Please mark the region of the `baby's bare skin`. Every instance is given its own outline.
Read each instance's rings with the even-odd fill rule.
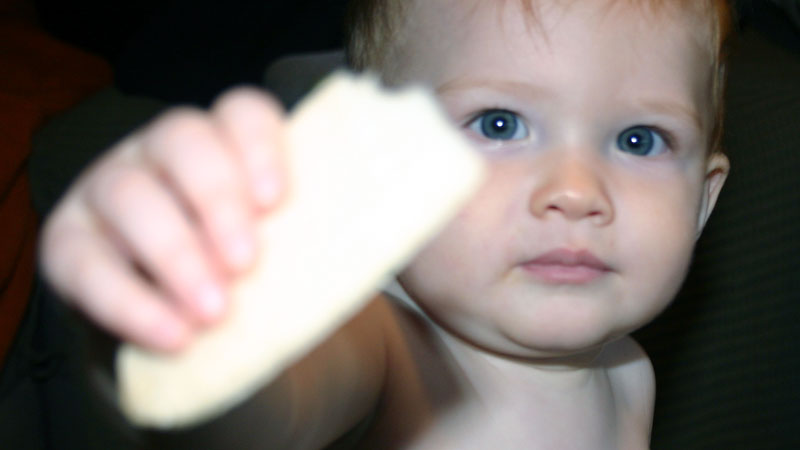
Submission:
[[[359,448],[468,449],[504,448],[579,449],[643,449],[648,447],[655,389],[653,372],[647,356],[632,339],[625,337],[599,348],[585,361],[546,362],[544,366],[481,354],[443,332],[425,318],[384,295],[376,301],[387,303],[392,325],[387,330],[388,371],[382,396],[369,429]]]
[[[410,1],[408,25],[394,54],[394,72],[383,74],[390,82],[420,82],[433,90],[453,121],[486,157],[489,180],[461,214],[397,276],[422,313],[380,296],[354,319],[260,393],[266,412],[258,444],[268,448],[322,448],[366,420],[362,448],[647,448],[651,426],[654,391],[652,368],[645,354],[627,335],[651,320],[668,305],[684,278],[696,239],[709,216],[728,171],[727,158],[707,152],[714,122],[710,31],[694,11],[631,6],[630,2],[541,0],[534,23],[517,2],[467,2],[463,0]],[[81,177],[48,222],[44,238],[44,266],[55,287],[94,320],[124,338],[157,350],[178,351],[198,332],[224,318],[225,302],[207,286],[223,289],[256,256],[248,241],[253,221],[273,209],[285,186],[280,177],[281,114],[259,94],[226,96],[209,114],[177,112],[134,134]],[[259,117],[271,130],[249,127],[243,117]],[[191,167],[180,164],[193,149]],[[127,183],[115,183],[115,174],[122,174]],[[174,264],[176,251],[187,265]]]
[[[413,3],[409,10],[408,36],[396,50],[400,64],[386,77],[397,82],[412,80],[432,86],[453,119],[488,157],[490,180],[448,228],[429,244],[399,276],[399,280],[429,320],[408,311],[391,315],[397,325],[387,342],[388,363],[383,400],[367,446],[426,448],[644,448],[648,447],[654,395],[653,373],[647,356],[627,334],[648,322],[670,302],[686,272],[696,236],[705,222],[727,172],[727,160],[721,156],[706,157],[712,112],[709,102],[711,48],[696,45],[711,40],[695,16],[686,11],[665,13],[656,20],[646,8],[607,2],[538,2],[537,16],[529,21],[517,3],[463,5],[461,0],[443,0]],[[629,126],[661,124],[683,138],[635,156],[614,140]],[[494,113],[490,128],[478,120]]]

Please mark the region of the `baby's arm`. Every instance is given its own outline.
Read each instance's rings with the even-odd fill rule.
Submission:
[[[278,204],[285,187],[280,147],[285,120],[276,102],[261,93],[247,88],[224,95],[208,112],[185,109],[172,110],[123,140],[79,177],[44,225],[42,263],[51,284],[72,305],[84,312],[88,317],[121,338],[154,350],[178,351],[191,342],[197,330],[217,323],[225,314],[229,281],[249,267],[255,256],[254,222]],[[286,444],[295,439],[324,442],[352,426],[375,402],[383,371],[383,349],[376,316],[379,307],[368,307],[346,326],[261,393],[269,398],[268,438]]]
[[[323,442],[348,428],[377,401],[385,371],[385,325],[394,318],[383,300],[363,309],[368,295],[446,223],[482,182],[483,163],[423,89],[410,89],[402,93],[380,91],[377,80],[340,74],[323,83],[286,124],[268,100],[251,91],[225,96],[209,113],[174,111],[130,137],[82,177],[47,224],[44,239],[44,265],[56,288],[102,325],[147,349],[183,351],[170,358],[129,346],[122,348],[117,362],[122,408],[135,423],[167,427],[187,425],[223,411],[270,381],[278,381],[262,390],[270,423],[283,424],[273,437],[306,439],[293,431],[311,425],[314,444]],[[286,201],[273,213],[261,218],[265,209],[275,205],[281,179],[292,181]],[[200,327],[215,323],[225,312],[223,292],[233,292],[236,300],[219,326],[192,337]],[[255,257],[254,218],[258,218],[258,261],[244,274]],[[279,161],[282,147],[289,149],[286,168]],[[297,367],[288,366],[305,355]],[[358,317],[341,327],[355,313]]]

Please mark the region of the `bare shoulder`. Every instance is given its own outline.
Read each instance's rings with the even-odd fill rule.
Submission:
[[[633,412],[644,420],[647,420],[648,426],[652,421],[652,417],[655,398],[655,376],[652,364],[644,349],[631,337],[626,336],[606,345],[602,358],[615,392],[615,397],[629,408]]]

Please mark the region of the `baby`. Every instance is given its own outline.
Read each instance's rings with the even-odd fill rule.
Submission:
[[[264,389],[270,413],[264,421],[266,448],[322,448],[357,427],[362,448],[450,448],[635,449],[648,447],[654,399],[654,375],[646,354],[627,334],[650,321],[669,304],[686,274],[692,251],[728,173],[728,161],[719,148],[723,64],[721,52],[729,11],[722,0],[410,0],[363,0],[353,5],[349,55],[354,68],[377,71],[388,84],[420,83],[431,87],[449,115],[487,161],[489,179],[458,217],[399,274],[398,282],[415,307],[382,294],[322,345]],[[82,175],[47,222],[43,243],[43,264],[55,288],[91,318],[123,338],[160,351],[178,351],[205,327],[212,327],[225,315],[227,282],[256,259],[252,222],[278,205],[286,184],[281,164],[282,116],[274,101],[256,90],[240,89],[224,95],[208,112],[175,109],[128,137]]]

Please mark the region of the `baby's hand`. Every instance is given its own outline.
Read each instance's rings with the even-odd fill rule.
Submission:
[[[238,89],[223,96],[208,113],[189,109],[174,109],[122,141],[82,174],[60,202],[43,229],[42,262],[49,281],[62,296],[102,326],[122,338],[155,350],[175,351],[185,345],[199,326],[213,324],[225,313],[227,284],[231,276],[249,267],[257,255],[253,221],[276,203],[285,187],[280,150],[285,118],[276,102],[254,89]]]

